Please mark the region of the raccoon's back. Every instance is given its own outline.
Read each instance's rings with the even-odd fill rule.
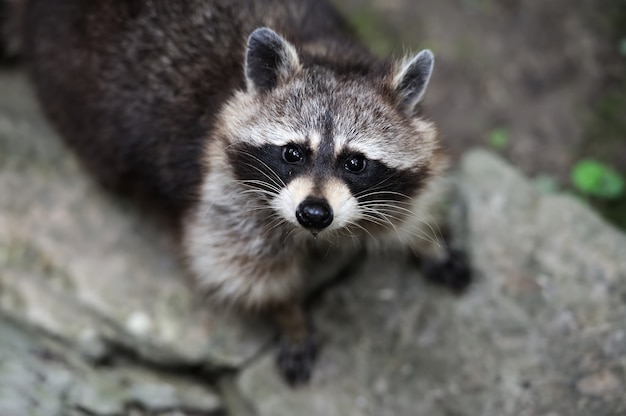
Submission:
[[[174,215],[182,211],[193,201],[205,168],[201,160],[205,141],[210,138],[216,114],[235,89],[244,87],[243,67],[244,49],[247,36],[257,26],[270,25],[298,42],[312,41],[319,37],[341,39],[347,32],[342,21],[325,2],[313,0],[291,1],[269,0],[200,0],[184,1],[148,0],[32,0],[26,18],[26,50],[36,90],[47,114],[87,168],[105,185],[149,197]]]

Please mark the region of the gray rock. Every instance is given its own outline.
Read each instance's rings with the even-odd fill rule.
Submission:
[[[177,261],[172,243],[136,210],[107,195],[80,171],[73,159],[41,117],[25,79],[19,72],[1,72],[0,78],[0,174],[0,223],[0,310],[12,317],[75,344],[93,358],[101,358],[121,346],[152,362],[196,364],[211,367],[236,366],[255,355],[272,334],[257,322],[242,324],[239,318],[209,311],[194,296]]]
[[[243,373],[238,383],[247,396],[258,405],[261,415],[468,415],[626,415],[626,237],[603,222],[588,207],[568,196],[542,194],[514,169],[487,152],[475,151],[464,157],[457,176],[462,204],[466,208],[467,224],[457,223],[454,228],[465,229],[477,280],[469,292],[457,298],[424,283],[419,273],[401,259],[369,260],[350,281],[326,293],[315,311],[315,324],[326,341],[311,386],[291,392],[274,374],[272,358],[266,355]]]
[[[93,415],[115,415],[128,414],[135,407],[138,415],[160,413],[179,408],[191,413],[216,414],[221,410],[220,400],[210,388],[196,382],[191,378],[167,376],[156,371],[131,365],[96,368],[74,351],[24,328],[4,318],[0,318],[0,414],[4,416],[39,415],[66,415],[76,412]]]

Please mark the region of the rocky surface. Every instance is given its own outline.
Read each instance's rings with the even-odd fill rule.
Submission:
[[[129,363],[123,366],[93,366],[74,350],[39,334],[7,320],[5,315],[0,322],[0,416],[39,415],[139,415],[149,412],[153,414],[175,414],[177,408],[197,414],[217,415],[221,408],[220,400],[212,389],[193,379],[149,370]]]
[[[0,311],[0,415],[217,415],[450,415],[575,415],[619,416],[626,412],[626,237],[603,222],[582,203],[568,196],[543,194],[514,169],[487,152],[475,151],[464,156],[457,172],[459,195],[453,228],[462,231],[478,278],[468,292],[458,297],[425,283],[416,269],[399,258],[372,259],[355,267],[353,275],[324,293],[312,306],[314,320],[324,346],[311,386],[294,390],[287,388],[274,372],[272,351],[266,348],[272,334],[263,324],[209,312],[191,293],[168,240],[134,208],[103,192],[85,177],[43,120],[20,71],[0,72]]]
[[[0,283],[0,314],[23,326],[61,342],[86,359],[94,375],[96,363],[115,363],[121,356],[146,370],[152,366],[176,373],[184,370],[206,376],[208,383],[216,369],[237,367],[254,357],[273,335],[261,322],[243,322],[236,317],[209,311],[189,289],[170,242],[165,235],[131,206],[108,195],[82,173],[74,160],[41,117],[24,76],[18,70],[1,73],[0,120]],[[95,414],[116,414],[112,411],[100,411],[98,405],[82,407]],[[0,357],[8,361],[19,360],[9,347]],[[180,407],[195,409],[192,405],[183,401]],[[116,409],[115,399],[111,398],[110,409]],[[71,377],[82,378],[77,372]]]
[[[258,403],[262,415],[468,415],[589,415],[618,416],[626,413],[626,237],[602,222],[593,212],[569,196],[544,195],[516,171],[489,153],[476,151],[464,156],[458,174],[459,189],[466,208],[467,224],[455,224],[466,229],[477,280],[467,294],[456,298],[424,283],[416,271],[402,262],[372,260],[362,266],[350,282],[327,293],[316,308],[316,324],[328,338],[312,387],[291,394],[272,374],[270,357],[262,358],[243,374],[240,384],[248,396]]]

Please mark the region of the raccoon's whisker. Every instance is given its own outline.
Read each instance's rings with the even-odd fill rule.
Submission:
[[[360,200],[360,203],[365,205],[366,204],[373,204],[384,203],[389,205],[390,206],[402,207],[405,209],[410,209],[404,207],[409,207],[413,206],[414,203],[411,201],[392,200],[386,199],[380,199],[370,200],[364,199],[366,200]]]
[[[433,236],[430,241],[437,245],[439,247],[441,247],[441,243],[437,233],[430,224],[429,222],[424,220],[420,219],[430,230],[431,231]],[[426,232],[424,231],[423,231],[424,233]]]
[[[264,206],[253,206],[251,207],[246,207],[241,210],[242,213],[249,213],[259,211],[271,211],[271,208]]]
[[[258,189],[251,189],[243,191],[239,193],[244,194],[256,194],[265,198],[267,196],[271,197],[275,197],[277,193],[270,191]]]
[[[367,200],[360,202],[363,204],[370,204],[374,205],[383,204],[408,210],[411,210],[406,206],[411,206],[413,205],[409,202],[402,204],[402,201],[391,201],[387,199],[379,199],[377,200]]]
[[[363,212],[359,214],[361,218],[370,222],[381,226],[385,228],[390,228],[389,225],[391,225],[387,222],[383,221],[383,219],[377,216],[369,214]]]
[[[436,235],[431,235],[425,232],[425,230],[419,230],[420,232],[419,234],[405,229],[403,229],[403,231],[410,235],[424,240],[434,244],[438,247],[442,247],[439,239]]]
[[[443,245],[444,247],[447,246],[445,238],[443,238],[443,234],[438,224],[438,221],[435,221],[435,225],[436,231],[432,229],[434,228],[427,222],[425,222],[429,227],[433,233],[437,241],[436,242],[437,246],[440,247]],[[438,236],[442,236],[441,241],[439,240]]]
[[[349,222],[349,225],[354,226],[359,228],[369,235],[373,240],[377,241],[377,238],[369,232],[366,228],[359,224],[355,221],[351,221],[353,222]]]
[[[254,168],[265,175],[269,179],[275,184],[279,187],[285,187],[286,185],[277,173],[266,163],[251,153],[240,150],[237,150],[242,153],[252,158],[257,161],[267,169],[270,173],[274,175],[278,182],[277,182],[272,178],[265,172],[253,164],[247,163],[247,165]]]
[[[263,170],[254,164],[246,162],[245,164],[251,168],[255,170],[261,174],[269,180],[269,182],[261,181],[259,180],[247,179],[233,181],[237,183],[253,182],[255,181],[268,187],[272,186],[276,189],[281,189],[279,188],[286,186],[282,180],[275,171],[264,162],[253,155],[249,153],[241,151],[244,154],[256,160],[265,167],[267,171]],[[271,173],[274,177],[270,176]]]
[[[429,234],[423,229],[419,230],[422,234],[430,238],[426,239],[438,246],[442,246],[439,237],[441,233],[439,229],[439,233],[432,227],[430,223],[425,217],[421,216],[414,212],[412,212],[411,215],[415,219],[426,226],[430,230],[431,234]],[[419,237],[418,235],[408,230],[407,227],[401,227],[404,231],[414,236]]]
[[[398,192],[394,191],[380,190],[375,190],[379,188],[370,188],[366,194],[364,190],[364,192],[355,196],[357,199],[361,200],[374,195],[387,195],[398,196],[407,201],[404,203],[410,203],[411,197],[405,194]]]
[[[250,185],[248,185],[245,190],[239,192],[248,192],[246,193],[254,192],[258,192],[269,193],[273,195],[276,195],[277,192],[271,189],[266,189]]]
[[[253,189],[262,189],[266,188],[275,192],[278,193],[280,192],[280,188],[274,185],[264,181],[260,180],[238,180],[234,183],[240,184]]]
[[[378,212],[394,216],[394,219],[400,220],[409,217],[417,217],[412,210],[401,209],[400,207],[390,206],[392,205],[387,206],[382,204],[362,204],[361,207],[368,210],[372,212]]]
[[[280,189],[280,188],[274,185],[262,180],[256,179],[237,179],[239,180],[234,180],[235,183],[237,183],[249,185],[261,185],[270,187],[270,186],[274,189]]]
[[[395,220],[399,222],[399,220],[396,216],[376,210],[366,209],[367,214],[362,217],[381,226],[387,226],[387,223],[392,226],[399,238],[400,236],[400,232],[395,224],[390,220]],[[402,231],[417,238],[423,239],[439,246],[440,246],[440,242],[436,232],[432,228],[428,222],[422,219],[417,219],[426,225],[433,233],[432,237],[422,229],[420,234],[417,234],[406,228],[401,226]],[[380,222],[380,217],[387,222],[385,223]],[[377,221],[373,220],[377,218]]]
[[[401,218],[396,215],[404,215],[408,214],[417,220],[425,224],[431,231],[433,235],[429,235],[423,229],[419,235],[405,228],[407,227],[401,227],[403,232],[418,238],[426,240],[435,244],[440,245],[439,239],[436,232],[426,220],[418,215],[413,211],[388,203],[390,201],[379,202],[371,201],[367,201],[361,206],[363,210],[363,218],[371,222],[387,228],[393,228],[396,233],[400,236],[400,232],[393,220],[401,224]]]
[[[384,217],[391,220],[395,221],[396,224],[401,225],[405,221],[407,216],[409,216],[422,223],[423,223],[433,231],[433,235],[437,235],[428,222],[423,218],[417,215],[413,212],[408,210],[400,209],[397,207],[380,205],[382,206],[364,206],[363,208],[374,215]]]
[[[396,233],[400,238],[400,230],[405,233],[412,236],[432,243],[441,246],[440,241],[436,233],[433,232],[433,235],[428,234],[425,230],[418,229],[419,233],[414,232],[410,230],[405,227],[400,226],[399,230],[396,225],[392,225]],[[383,223],[379,221],[375,221],[373,217],[366,217],[362,217],[367,220],[382,226],[388,228],[387,223]],[[422,222],[432,230],[432,228],[426,221],[420,221]],[[387,215],[381,213],[377,213],[377,215],[384,216],[388,221]]]
[[[350,237],[352,241],[355,248],[358,248],[361,243],[361,242],[358,238],[350,228],[343,228],[345,229],[337,230],[337,234],[338,234],[343,237]],[[344,233],[344,232],[344,231],[348,233]]]
[[[228,189],[241,195],[248,194],[257,194],[263,199],[268,200],[277,195],[279,191],[277,191],[272,187],[266,183],[261,187],[257,185],[251,184],[247,184],[242,182],[237,184],[232,183],[228,185]],[[239,189],[243,185],[244,189]],[[234,186],[237,185],[237,187]]]
[[[385,212],[414,217],[415,215],[414,211],[402,207],[398,207],[394,205],[389,204],[379,203],[374,204],[372,203],[368,203],[361,206],[376,210],[380,210]]]
[[[267,229],[262,235],[263,236],[267,235],[269,233],[273,230],[286,223],[280,216],[276,215],[275,216],[276,218],[270,223],[268,228]]]
[[[251,204],[249,203],[238,207],[238,212],[244,213],[248,213],[265,211],[269,213],[267,216],[278,216],[269,206],[262,204]],[[212,203],[204,210],[203,218],[206,218],[210,213],[211,208],[216,204]]]
[[[267,178],[269,182],[266,182],[258,180],[258,182],[264,186],[276,188],[274,189],[280,189],[282,185],[269,175],[269,174],[258,167],[248,163],[247,165],[249,166],[260,173],[265,177]]]
[[[395,220],[399,220],[399,218],[391,214],[396,214],[398,213],[387,212],[383,209],[381,209],[375,206],[369,205],[361,205],[361,209],[365,212],[371,214],[376,217],[381,217],[385,215],[390,216]]]
[[[402,214],[407,214],[426,225],[430,230],[432,232],[433,238],[432,242],[440,246],[439,234],[441,234],[440,230],[435,230],[426,219],[414,211],[401,207],[386,203],[380,203],[372,204],[372,200],[362,206],[373,209],[382,208],[380,215],[391,215],[391,213]],[[398,220],[400,219],[394,216],[394,219]],[[381,212],[383,211],[392,211],[390,212]]]
[[[345,231],[347,231],[350,236],[355,243],[355,246],[357,242],[359,244],[361,243],[357,236],[356,235],[350,228],[346,228]]]
[[[238,193],[242,194],[257,194],[265,199],[270,199],[276,196],[281,191],[265,183],[261,186],[254,184],[250,184],[242,183],[240,184],[244,186],[244,190],[237,190]]]
[[[370,207],[362,207],[363,209],[363,213],[370,215],[372,217],[380,219],[378,220],[383,220],[390,225],[394,226],[393,225],[389,218],[396,220],[397,220],[397,218],[391,215],[378,210],[374,209]]]
[[[215,203],[213,200],[209,205],[208,203],[206,207],[204,210],[202,217],[202,219],[206,219],[209,214],[211,209]]]
[[[286,242],[290,239],[288,238],[292,238],[293,234],[295,234],[299,232],[302,233],[308,233],[308,231],[304,231],[298,228],[294,227],[286,233],[283,241]]]
[[[260,203],[254,202],[256,203],[249,202],[239,206],[238,209],[241,208],[254,208],[271,210],[271,207],[268,205],[264,203]]]
[[[382,180],[371,187],[363,191],[356,194],[355,193],[355,198],[359,198],[364,194],[368,193],[370,191],[380,189],[381,185],[382,185],[386,182],[394,177],[394,175],[390,175]]]
[[[406,227],[401,227],[403,232],[414,237],[419,238],[434,244],[440,247],[441,243],[439,238],[437,234],[430,225],[427,221],[421,220],[420,222],[426,225],[432,232],[432,234],[428,233],[425,229],[420,228],[413,230],[409,229]]]
[[[327,259],[330,252],[330,246],[328,246],[325,253],[324,254],[322,258],[322,260],[326,260]]]
[[[383,215],[381,215],[378,217],[373,215],[367,214],[363,215],[362,213],[362,218],[375,224],[377,224],[384,228],[391,229],[400,237],[399,231],[390,219]]]

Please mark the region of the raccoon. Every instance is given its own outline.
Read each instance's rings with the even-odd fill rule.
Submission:
[[[183,2],[160,0],[31,0],[25,14],[25,52],[34,86],[47,115],[85,166],[104,186],[142,197],[176,223],[185,260],[199,289],[217,302],[270,315],[282,333],[277,362],[289,384],[308,381],[318,349],[301,305],[315,263],[328,257],[349,258],[360,250],[392,249],[433,260],[430,272],[463,288],[470,280],[464,257],[432,238],[437,216],[433,211],[445,189],[442,176],[448,162],[439,146],[436,125],[421,115],[420,104],[432,74],[434,59],[429,49],[400,60],[378,58],[358,41],[342,17],[324,0],[191,0]]]

